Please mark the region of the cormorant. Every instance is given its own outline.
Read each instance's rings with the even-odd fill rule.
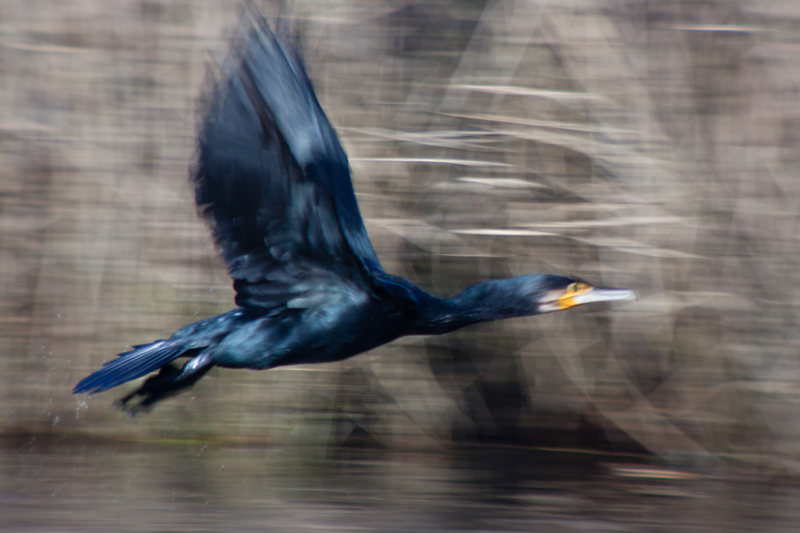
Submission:
[[[347,156],[319,103],[295,46],[280,32],[274,33],[265,19],[251,10],[242,17],[241,30],[210,94],[210,102],[200,121],[196,161],[190,173],[199,212],[205,217],[234,282],[236,309],[187,325],[167,339],[135,346],[75,385],[73,393],[98,393],[158,370],[139,387],[116,403],[132,414],[193,385],[214,366],[263,370],[285,365],[339,361],[406,335],[442,334],[485,321],[547,313],[591,302],[632,299],[631,290],[605,288],[557,275],[533,274],[479,283],[446,300],[432,296],[409,281],[385,272],[367,235],[352,186]],[[180,367],[172,363],[181,357],[190,359]]]

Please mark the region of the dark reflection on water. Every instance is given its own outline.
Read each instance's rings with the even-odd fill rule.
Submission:
[[[404,531],[794,531],[800,515],[795,504],[800,493],[794,486],[741,479],[725,479],[625,464],[623,460],[517,449],[485,449],[436,454],[403,454],[379,452],[314,453],[321,450],[276,447],[254,448],[217,447],[201,442],[114,445],[81,440],[44,442],[39,437],[4,441],[0,461],[0,526],[5,530],[65,531],[128,531],[183,530],[202,531],[240,529],[279,531],[339,530]]]

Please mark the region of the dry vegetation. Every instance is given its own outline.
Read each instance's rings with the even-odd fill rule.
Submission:
[[[193,153],[194,109],[207,65],[219,59],[236,15],[230,1],[11,1],[0,2],[0,292],[2,430],[73,432],[127,438],[197,435],[283,443],[358,444],[441,449],[464,441],[651,451],[665,457],[728,457],[742,464],[796,471],[800,450],[798,419],[798,207],[800,203],[800,4],[792,1],[445,1],[295,2],[311,76],[349,154],[366,224],[386,268],[444,296],[480,279],[534,272],[564,273],[640,291],[640,302],[486,325],[446,337],[406,339],[343,363],[263,372],[217,371],[195,389],[131,423],[109,407],[114,392],[88,399],[69,395],[75,381],[128,345],[163,337],[188,322],[231,307],[230,283],[191,202],[185,173]]]

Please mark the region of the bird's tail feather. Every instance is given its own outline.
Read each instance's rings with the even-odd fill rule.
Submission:
[[[128,381],[141,377],[160,368],[183,354],[186,350],[182,343],[160,340],[149,344],[134,346],[133,350],[119,354],[119,358],[107,362],[98,370],[82,380],[74,388],[72,393],[85,393],[92,394],[110,389]]]

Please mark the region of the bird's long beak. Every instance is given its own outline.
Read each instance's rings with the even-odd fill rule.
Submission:
[[[637,295],[633,290],[590,286],[583,291],[570,293],[569,291],[557,300],[557,305],[560,310],[568,309],[572,307],[589,303],[598,302],[633,300],[637,299]]]

